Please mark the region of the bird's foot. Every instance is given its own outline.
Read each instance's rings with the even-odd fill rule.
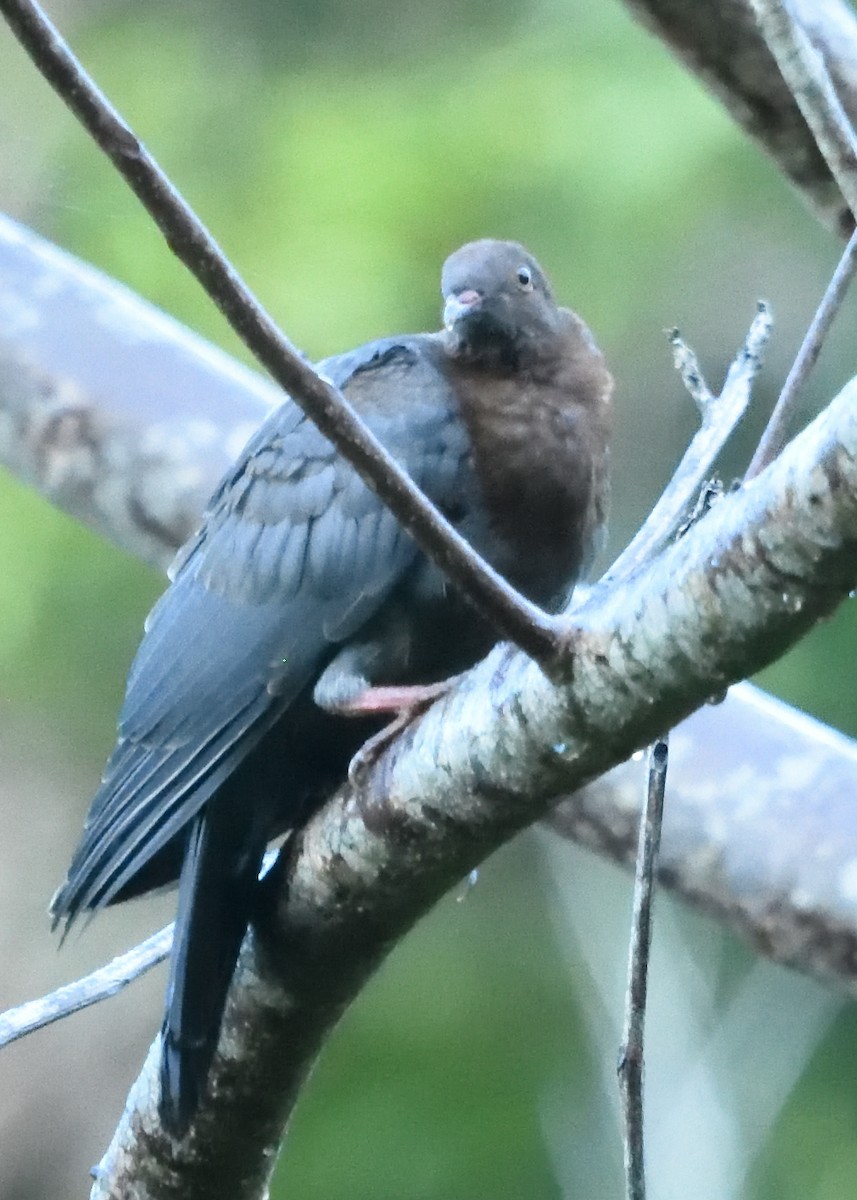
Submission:
[[[367,772],[378,760],[385,749],[410,725],[426,712],[433,702],[449,692],[459,677],[455,676],[432,684],[373,687],[369,687],[337,709],[341,715],[358,716],[394,714],[394,719],[364,743],[351,760],[348,771],[348,777],[352,786],[358,786]]]

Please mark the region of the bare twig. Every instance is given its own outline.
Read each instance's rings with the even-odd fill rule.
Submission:
[[[172,945],[173,925],[171,924],[90,974],[43,997],[27,1002],[0,1014],[0,1048],[22,1037],[120,992],[129,984],[166,958]]]
[[[33,62],[115,166],[158,225],[174,253],[195,276],[248,348],[302,408],[394,513],[418,543],[500,633],[545,666],[551,664],[566,643],[567,629],[516,591],[482,559],[432,505],[358,417],[342,395],[314,371],[276,325],[222,253],[221,249],[131,130],[92,81],[40,7],[29,0],[0,0],[0,10]]]
[[[644,1065],[644,1032],[655,873],[660,849],[668,756],[669,734],[664,734],[653,743],[649,752],[647,787],[639,825],[631,931],[629,941],[626,998],[618,1070],[623,1122],[623,1154],[625,1173],[626,1200],[645,1200],[644,1119],[643,1087]],[[692,514],[678,529],[677,538],[684,537],[722,495],[722,487],[709,483],[701,490]],[[681,353],[682,368],[688,372],[693,387],[703,398],[704,390],[693,355]]]
[[[841,104],[821,54],[814,48],[804,30],[793,17],[785,0],[749,0],[767,44],[808,125],[853,215],[857,216],[857,136]]]
[[[787,439],[789,426],[793,417],[799,392],[817,360],[830,327],[840,307],[857,268],[857,231],[852,235],[835,271],[806,334],[768,423],[763,433],[744,478],[745,483],[757,475],[780,453]]]
[[[654,876],[660,840],[668,756],[668,740],[666,736],[655,741],[650,750],[645,802],[640,824],[638,853],[635,880],[623,1031],[618,1064],[618,1073],[623,1116],[624,1134],[623,1140],[626,1193],[627,1200],[645,1200],[643,1108],[644,1033]]]
[[[171,923],[101,968],[45,996],[0,1013],[0,1048],[20,1038],[115,995],[168,956],[172,946],[174,927]],[[260,872],[260,879],[272,868],[278,857],[278,849],[269,849],[265,854]]]
[[[672,346],[674,366],[679,373],[688,392],[694,401],[703,420],[715,401],[714,397],[704,378],[697,356],[681,337],[678,328],[669,331],[669,339]]]
[[[760,302],[743,346],[730,368],[720,395],[714,398],[704,383],[695,358],[674,330],[670,336],[674,351],[675,364],[702,415],[702,423],[665,490],[639,531],[599,582],[598,588],[610,586],[631,576],[669,541],[711,469],[713,462],[745,411],[750,398],[752,384],[762,365],[764,349],[772,329],[772,317],[766,305]]]

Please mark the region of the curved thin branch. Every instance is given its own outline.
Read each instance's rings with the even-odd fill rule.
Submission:
[[[114,996],[135,980],[166,959],[171,951],[174,933],[174,922],[170,924],[102,967],[42,997],[19,1005],[0,1014],[0,1049],[18,1039]],[[261,878],[270,870],[277,858],[277,850],[272,849],[265,854],[260,874]]]
[[[279,384],[294,399],[393,512],[418,543],[497,630],[537,660],[549,666],[565,646],[558,622],[520,594],[482,559],[435,508],[359,418],[338,390],[320,377],[283,334],[222,253],[219,246],[131,130],[85,72],[51,22],[33,0],[0,0],[0,10],[33,62],[121,174],[157,224],[173,252],[194,275],[245,344]]]
[[[101,968],[43,997],[27,1002],[0,1014],[0,1049],[20,1038],[115,995],[168,956],[172,943],[174,927],[170,924]]]
[[[819,356],[825,339],[857,269],[857,231],[851,236],[806,334],[744,477],[746,483],[772,462],[785,445],[801,389]]]

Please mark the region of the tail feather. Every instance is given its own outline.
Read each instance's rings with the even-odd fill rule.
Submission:
[[[194,821],[189,832],[180,880],[178,905],[162,1035],[160,1115],[165,1127],[177,1137],[185,1132],[202,1101],[216,1047],[230,983],[252,911],[258,874],[265,846],[265,835],[247,827],[247,808],[222,792]]]

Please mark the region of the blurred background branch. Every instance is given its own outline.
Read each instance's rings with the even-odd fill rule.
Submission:
[[[738,124],[772,156],[777,166],[825,222],[845,236],[855,228],[853,214],[757,24],[751,0],[699,0],[693,4],[678,0],[624,0],[633,13],[674,51],[684,65],[701,79],[721,101]],[[789,0],[790,11],[826,65],[841,103],[853,122],[857,116],[857,24],[852,7],[843,0]]]

